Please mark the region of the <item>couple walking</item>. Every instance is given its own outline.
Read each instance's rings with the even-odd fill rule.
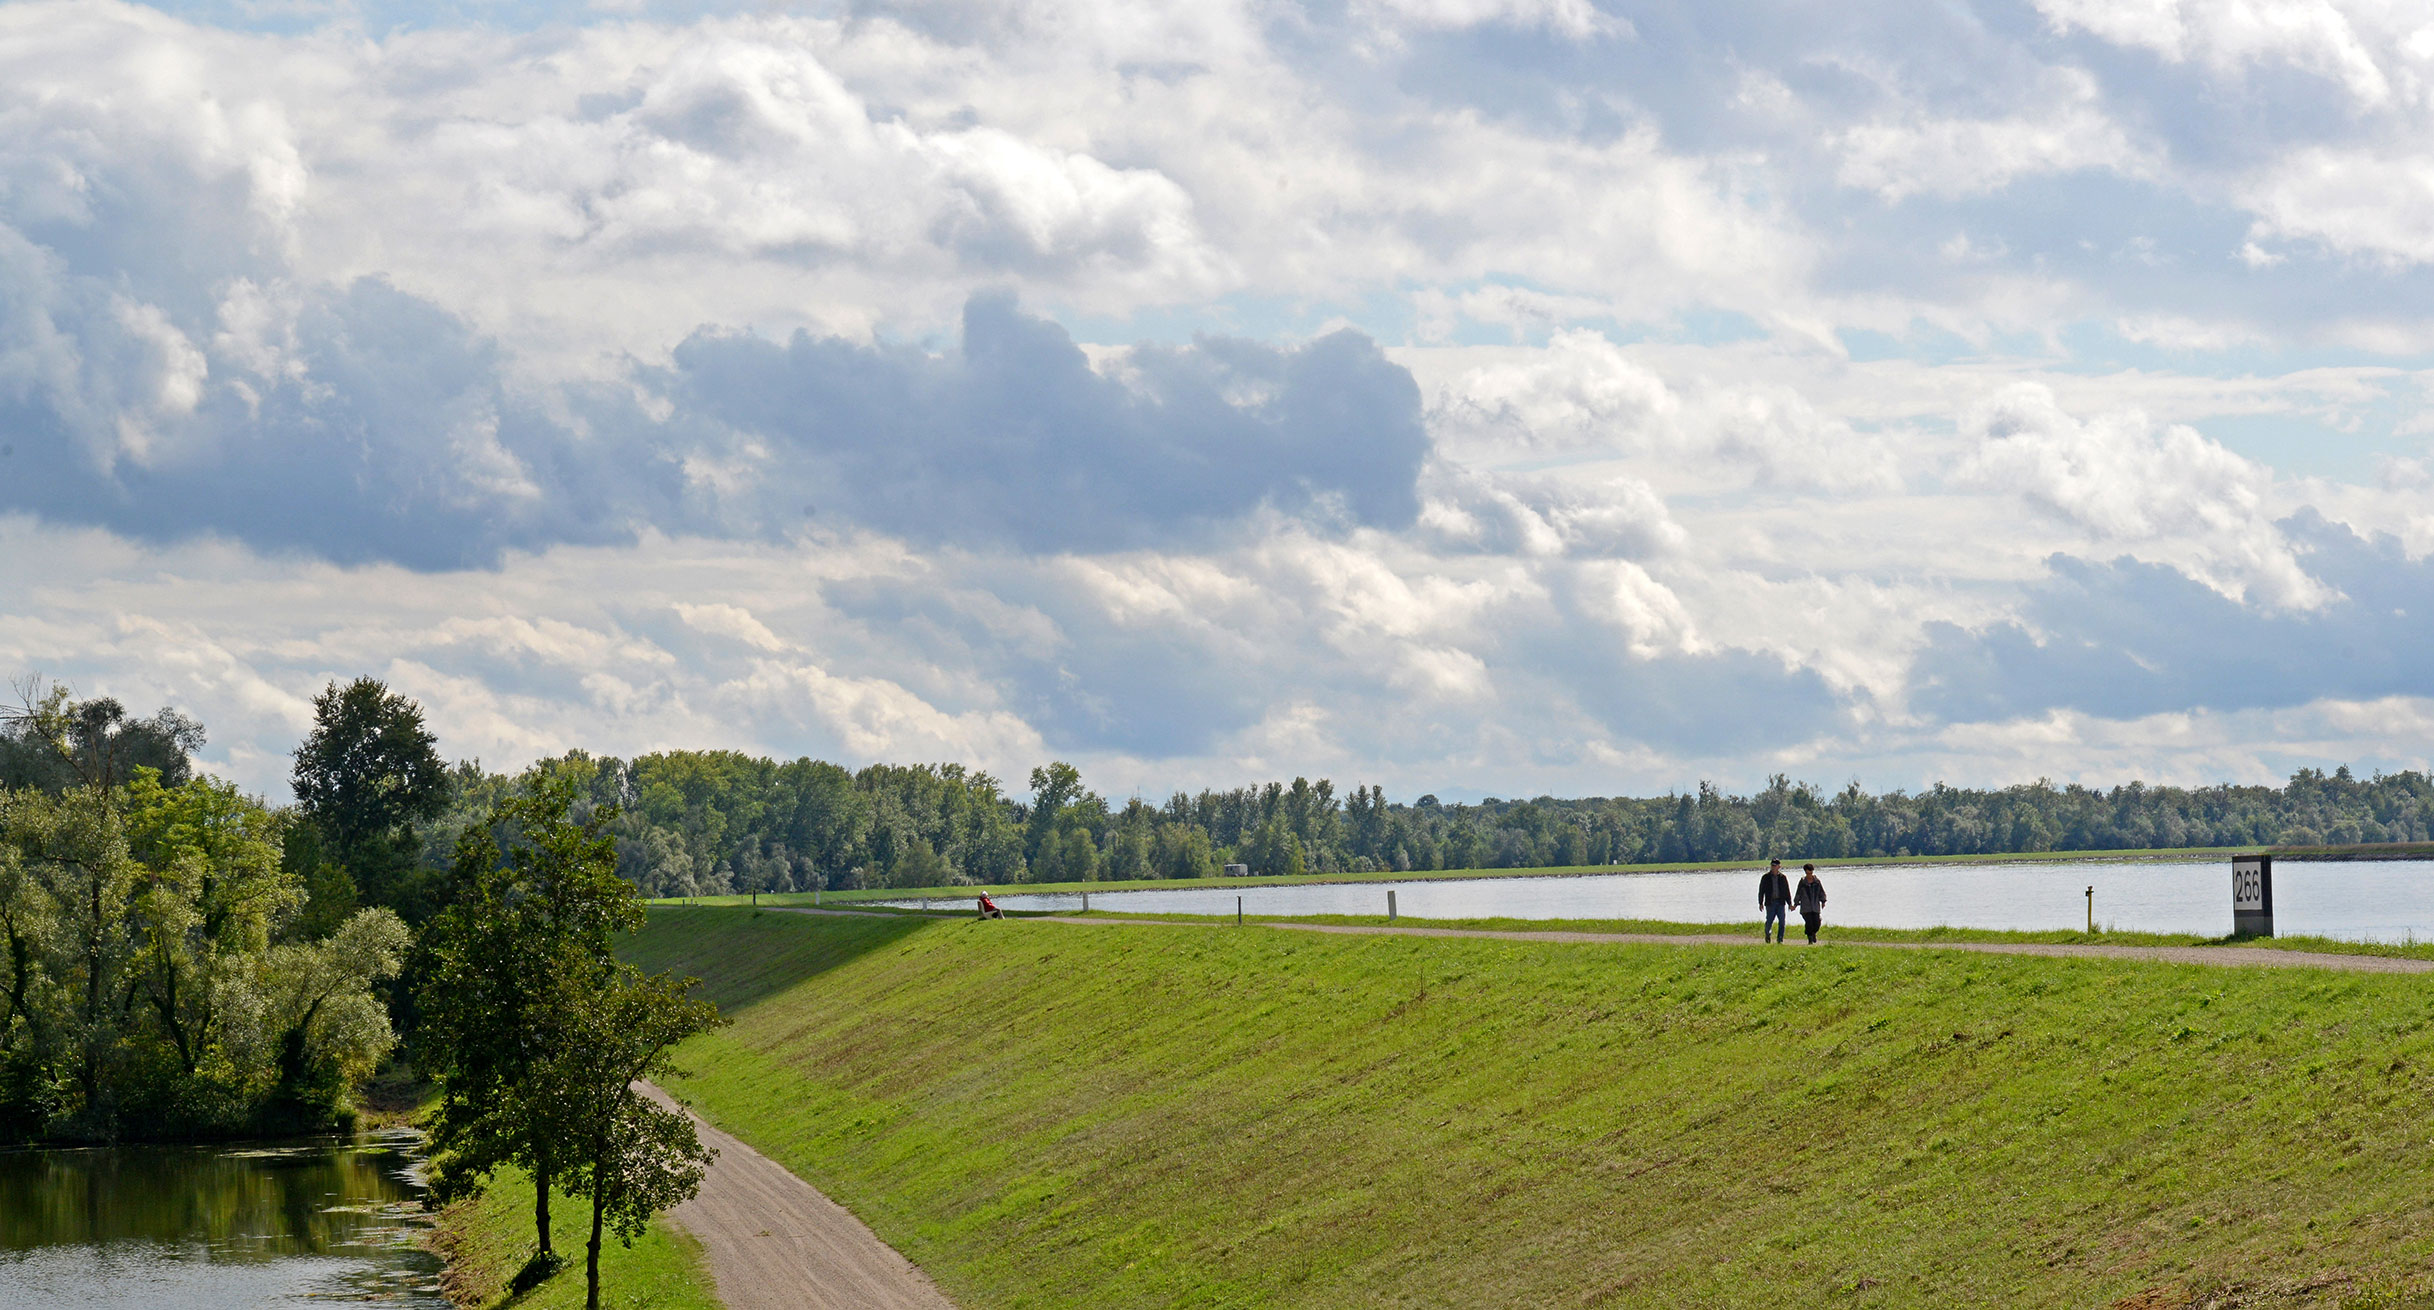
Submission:
[[[1816,942],[1826,895],[1813,863],[1803,865],[1804,875],[1795,890],[1782,870],[1780,860],[1771,860],[1759,883],[1759,901],[1765,916],[1764,932],[1770,942],[1780,944],[1787,934],[1787,907],[1797,907],[1803,920],[1807,940],[1811,945]]]

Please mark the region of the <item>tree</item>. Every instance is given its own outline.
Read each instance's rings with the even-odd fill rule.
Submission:
[[[202,724],[166,706],[147,719],[130,718],[121,702],[107,696],[77,703],[65,687],[34,680],[18,685],[18,707],[0,712],[0,788],[35,788],[55,795],[77,785],[112,788],[131,779],[139,768],[154,768],[168,787],[181,786],[191,774],[191,755],[206,740]]]
[[[395,1034],[374,985],[398,976],[412,937],[400,917],[383,906],[358,910],[324,940],[278,944],[269,954],[263,983],[268,1030],[279,1034],[274,1083],[261,1115],[265,1128],[288,1131],[348,1120],[347,1095],[395,1045]]]
[[[417,704],[364,676],[342,687],[332,681],[315,700],[315,725],[296,753],[291,783],[300,809],[320,830],[331,853],[351,877],[354,894],[366,903],[395,909],[410,922],[420,922],[435,908],[436,888],[416,869],[420,842],[411,825],[438,816],[448,801],[449,779]],[[314,927],[333,926],[339,916],[317,903]]]
[[[229,1019],[232,984],[268,951],[271,933],[303,900],[296,877],[282,866],[278,820],[263,806],[224,781],[198,777],[179,787],[165,787],[158,771],[145,766],[125,790],[130,851],[142,868],[132,908],[143,938],[136,984],[172,1043],[183,1072],[191,1077],[220,1042]]]
[[[1068,763],[1056,762],[1032,769],[1029,780],[1033,795],[1029,810],[1025,850],[1028,857],[1037,861],[1047,835],[1058,828],[1067,808],[1084,795],[1078,770]]]
[[[128,914],[140,870],[129,850],[123,820],[113,795],[97,787],[77,787],[55,796],[27,789],[5,794],[0,826],[26,874],[22,888],[50,929],[40,965],[53,982],[59,1009],[44,1020],[66,1058],[80,1098],[79,1113],[94,1130],[104,1131],[115,1117],[118,1085],[115,1066],[122,1054],[124,970],[138,947]]]
[[[487,820],[460,836],[450,874],[448,902],[424,929],[418,964],[419,1047],[423,1065],[441,1089],[431,1137],[439,1158],[433,1197],[441,1201],[478,1192],[496,1167],[512,1164],[527,1170],[535,1183],[536,1246],[544,1263],[553,1259],[549,1215],[551,1186],[563,1178],[561,1113],[544,1066],[561,1055],[570,1037],[564,1008],[570,997],[553,982],[563,976],[590,978],[596,962],[609,960],[613,935],[639,928],[643,915],[632,885],[617,875],[616,808],[596,805],[578,822],[576,784],[569,778],[528,775],[526,792],[501,801]]]
[[[628,1247],[655,1213],[693,1197],[715,1152],[703,1146],[689,1116],[654,1104],[635,1091],[635,1082],[672,1073],[672,1049],[681,1041],[723,1023],[712,1005],[690,994],[699,980],[645,975],[632,966],[607,957],[587,962],[572,960],[552,979],[553,1009],[561,1018],[563,1039],[554,1058],[542,1070],[555,1123],[581,1168],[570,1177],[570,1190],[592,1201],[586,1258],[587,1310],[600,1305],[599,1263],[604,1224]]]

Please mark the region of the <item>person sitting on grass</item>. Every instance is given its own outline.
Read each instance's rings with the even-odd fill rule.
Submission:
[[[1781,860],[1772,860],[1761,878],[1758,891],[1759,903],[1765,916],[1761,934],[1768,941],[1779,945],[1788,930],[1786,909],[1792,898],[1789,882],[1781,870]]]
[[[981,893],[978,898],[979,915],[980,919],[1000,919],[1005,918],[1003,912],[985,893]]]
[[[1808,944],[1815,944],[1821,923],[1822,909],[1827,899],[1822,882],[1818,879],[1813,862],[1804,866],[1804,876],[1794,893],[1793,902],[1802,915]]]

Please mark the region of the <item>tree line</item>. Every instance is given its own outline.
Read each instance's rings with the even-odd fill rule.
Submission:
[[[2130,783],[2106,789],[2041,782],[1991,790],[1951,787],[1871,793],[1854,783],[1832,792],[1778,774],[1753,795],[1731,794],[1709,782],[1668,796],[1392,801],[1375,785],[1342,790],[1325,778],[1112,801],[1089,789],[1074,766],[1055,762],[1030,771],[1027,795],[1013,795],[992,775],[961,765],[872,765],[856,770],[808,758],[783,762],[730,751],[667,751],[627,760],[578,752],[536,763],[527,775],[563,778],[593,804],[617,807],[618,871],[648,896],[1209,877],[1236,863],[1257,874],[1576,867],[1748,860],[2428,841],[2434,832],[2434,783],[2417,771],[2358,778],[2349,769],[2296,771],[2285,785],[2182,788]],[[451,801],[425,826],[437,851],[460,824],[523,784],[464,762],[450,772]]]

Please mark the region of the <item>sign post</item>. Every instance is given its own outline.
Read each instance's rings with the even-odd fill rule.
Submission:
[[[2239,855],[2232,860],[2232,884],[2235,936],[2274,936],[2272,890],[2272,857],[2268,855]]]

